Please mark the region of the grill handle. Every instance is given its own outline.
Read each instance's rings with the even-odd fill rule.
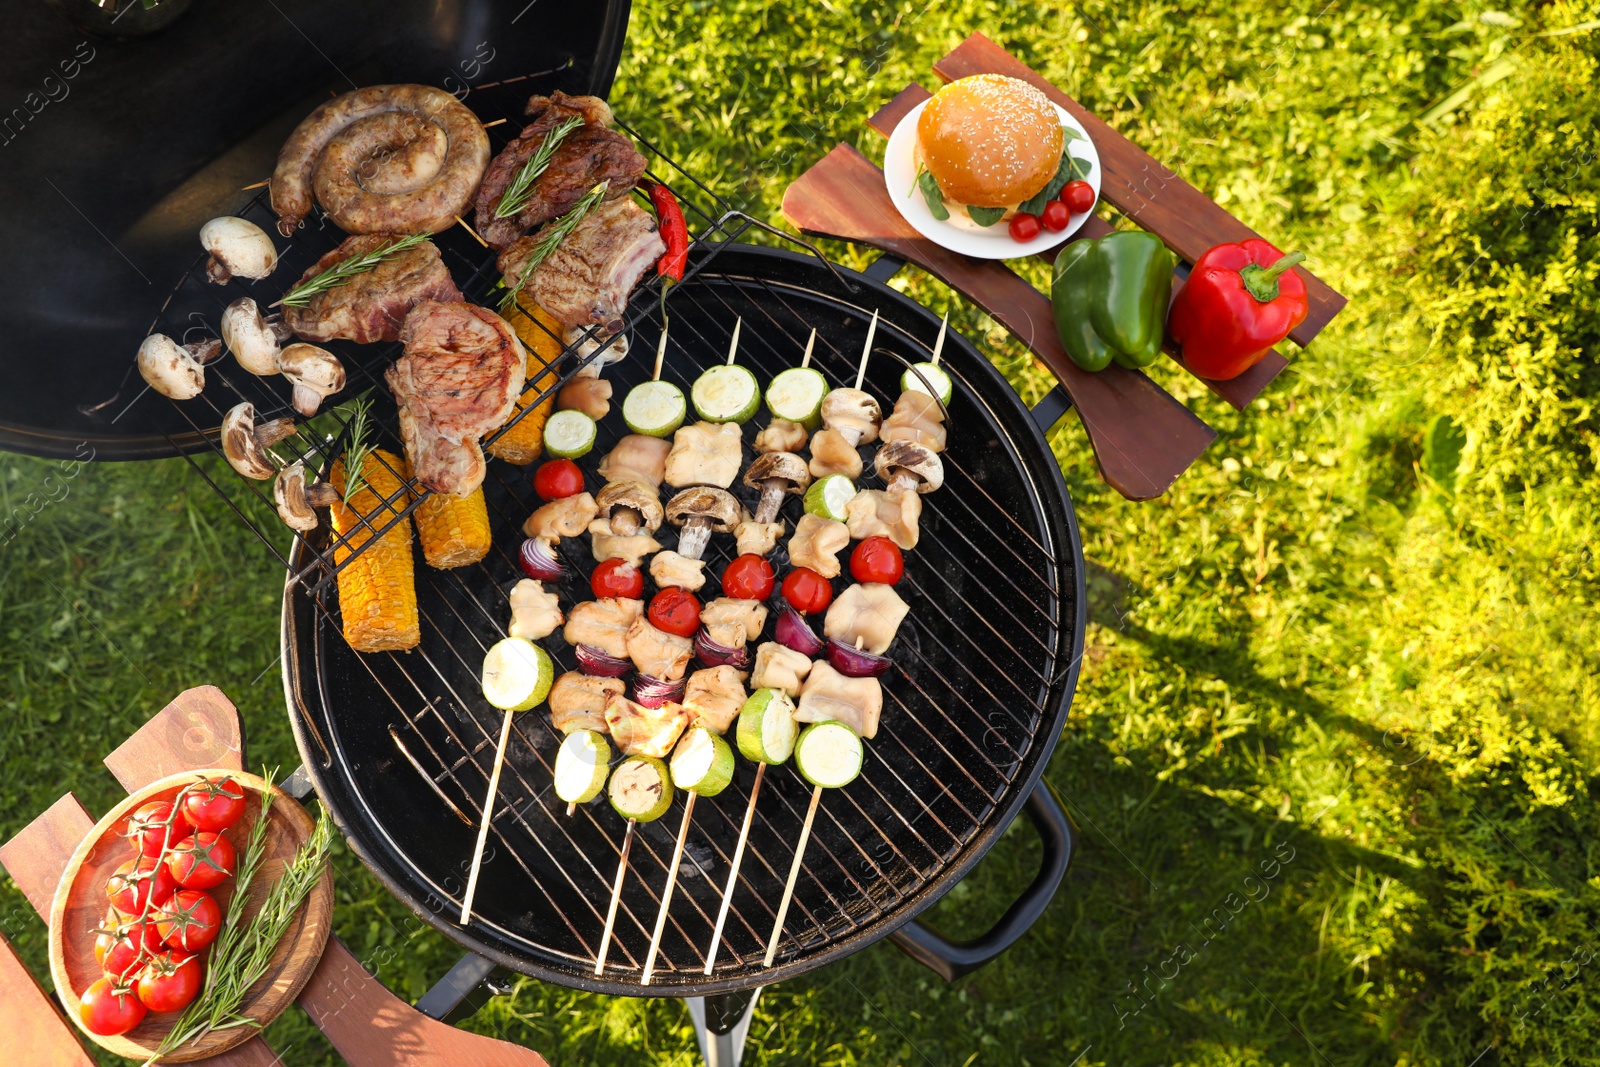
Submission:
[[[1042,778],[1035,786],[1024,807],[1040,838],[1042,853],[1040,870],[1030,885],[988,932],[974,939],[957,943],[948,940],[921,923],[913,920],[889,935],[890,939],[907,954],[949,982],[978,969],[1007,950],[1024,935],[1044,913],[1061,884],[1075,850],[1077,833],[1053,787]]]

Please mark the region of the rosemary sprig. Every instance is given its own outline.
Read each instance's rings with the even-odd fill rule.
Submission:
[[[349,502],[365,485],[363,474],[365,461],[374,446],[369,438],[370,431],[369,414],[371,400],[364,395],[350,402],[349,438],[345,451],[345,484],[344,499]]]
[[[428,240],[431,234],[423,233],[402,236],[362,255],[349,258],[331,267],[308,280],[295,286],[278,301],[276,306],[307,307],[313,298],[327,291],[347,284],[360,274],[370,271],[386,258],[415,247]]]
[[[265,858],[266,830],[272,795],[263,793],[260,817],[251,829],[221,934],[213,945],[204,988],[143,1067],[149,1067],[169,1052],[210,1032],[242,1026],[261,1026],[261,1022],[239,1012],[251,988],[263,977],[282,938],[325,869],[331,841],[331,822],[325,810],[313,831],[270,888],[259,911],[247,921],[243,918],[250,887]]]
[[[495,211],[495,218],[500,219],[509,218],[519,213],[531,199],[533,182],[547,169],[557,148],[572,130],[584,124],[580,116],[573,116],[560,123],[550,130],[538,149],[522,166],[514,179],[502,195]]]
[[[601,202],[609,188],[609,179],[599,183],[581,198],[569,212],[544,227],[539,233],[539,240],[522,269],[515,284],[499,302],[499,310],[505,314],[515,302],[517,296],[535,271],[542,263]]]

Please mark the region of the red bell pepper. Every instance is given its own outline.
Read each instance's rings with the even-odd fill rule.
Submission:
[[[1283,254],[1265,240],[1255,239],[1215,246],[1200,256],[1173,302],[1167,322],[1167,334],[1179,346],[1184,363],[1195,375],[1212,380],[1229,380],[1243,374],[1305,319],[1309,307],[1304,281],[1289,268],[1305,259],[1304,253]]]

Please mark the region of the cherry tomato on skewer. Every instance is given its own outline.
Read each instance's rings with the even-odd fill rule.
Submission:
[[[902,552],[893,541],[883,536],[874,536],[861,541],[852,552],[850,560],[850,572],[857,582],[864,583],[895,584],[902,577],[904,568]]]
[[[652,599],[647,611],[648,622],[659,630],[682,637],[692,637],[698,631],[701,606],[699,600],[692,594],[680,588],[673,587],[662,590]]]
[[[795,567],[784,579],[781,587],[783,596],[794,609],[804,615],[818,614],[827,609],[833,599],[833,590],[830,582],[812,569],[804,567]]]
[[[80,1018],[89,1032],[102,1036],[120,1035],[131,1030],[142,1022],[148,1010],[130,988],[123,987],[119,990],[109,978],[100,978],[90,985],[83,995],[79,1007]]]
[[[534,490],[543,500],[550,501],[578,494],[584,492],[584,481],[582,473],[576,463],[569,459],[557,459],[543,463],[534,475]]]
[[[218,779],[210,779],[193,787],[183,796],[182,809],[186,821],[197,830],[218,833],[233,825],[243,814],[246,806],[245,790],[229,776]]]
[[[757,554],[749,553],[738,556],[723,571],[721,582],[724,595],[735,599],[763,601],[772,594],[775,583],[773,568],[765,558]]]
[[[597,565],[590,578],[591,589],[597,599],[618,598],[638,599],[642,596],[644,585],[643,575],[640,569],[624,560],[612,558],[604,561]]]

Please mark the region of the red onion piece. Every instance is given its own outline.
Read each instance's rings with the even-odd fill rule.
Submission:
[[[591,645],[580,643],[575,647],[575,654],[581,673],[592,676],[605,677],[620,677],[632,669],[631,661],[615,657]]]
[[[564,573],[562,565],[551,548],[547,548],[539,538],[528,538],[522,544],[519,555],[523,571],[529,578],[547,582],[560,580]]]
[[[791,606],[785,606],[775,625],[775,639],[781,644],[810,658],[815,658],[823,649],[824,645],[800,614]]]
[[[686,688],[686,679],[670,682],[640,672],[635,678],[633,699],[639,704],[648,708],[659,708],[668,702],[677,701],[684,695]]]
[[[833,639],[828,639],[826,658],[830,665],[841,674],[851,677],[878,677],[888,671],[892,665],[892,660],[888,657],[875,654],[843,644]]]
[[[749,663],[748,649],[745,645],[735,649],[720,644],[711,639],[706,629],[702,626],[695,638],[695,649],[698,660],[710,667],[730,665],[743,670]]]

